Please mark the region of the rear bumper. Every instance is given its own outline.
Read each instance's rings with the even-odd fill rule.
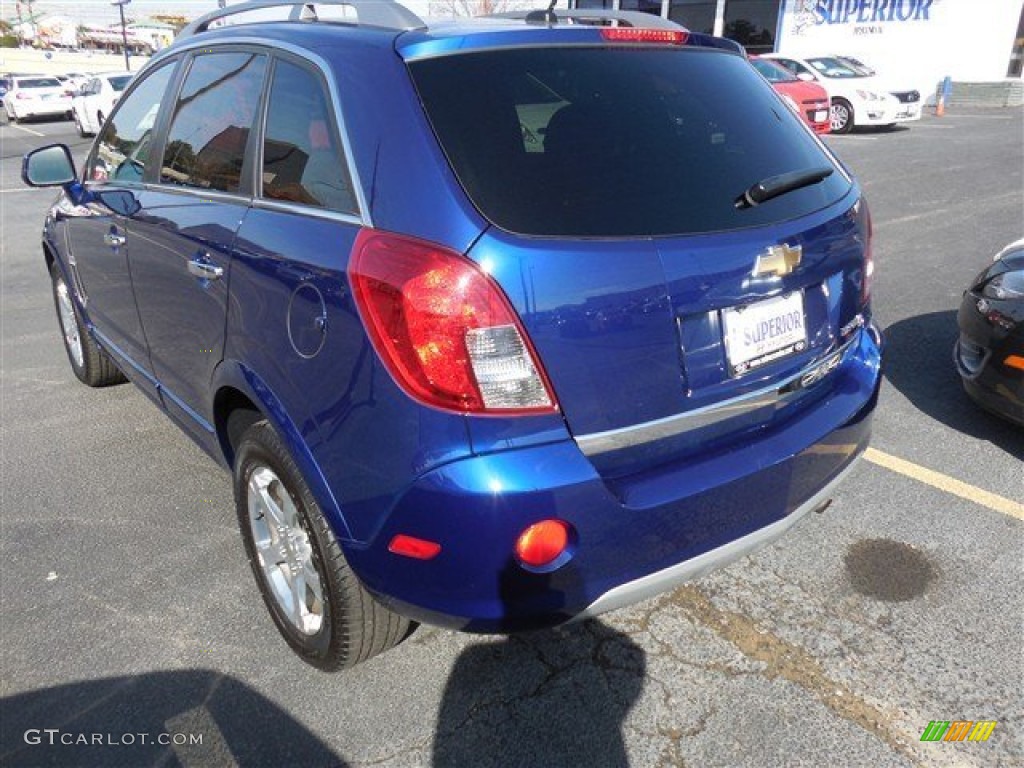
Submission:
[[[19,118],[28,118],[46,116],[62,115],[72,110],[70,102],[66,103],[60,102],[54,102],[52,103],[36,103],[25,106],[16,106],[12,107]]]
[[[853,469],[862,454],[858,454],[830,481],[819,491],[781,520],[684,562],[614,588],[602,595],[573,620],[580,620],[589,618],[639,602],[698,578],[753,553],[780,538],[810,512],[821,508],[828,502],[837,487]]]
[[[605,481],[576,444],[571,441],[471,457],[439,468],[418,479],[397,502],[382,529],[366,546],[346,545],[345,555],[365,585],[386,605],[415,619],[469,631],[504,632],[557,624],[625,606],[723,565],[777,538],[809,511],[821,505],[867,446],[880,380],[880,336],[864,331],[842,366],[829,379],[830,392],[804,413],[734,446],[654,468],[628,480]],[[568,563],[549,573],[530,572],[519,565],[513,554],[516,539],[527,526],[549,517],[563,520],[572,527]],[[441,553],[431,561],[414,560],[387,552],[388,543],[399,532],[441,544]]]

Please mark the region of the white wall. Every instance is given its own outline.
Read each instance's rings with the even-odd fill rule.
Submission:
[[[846,54],[854,56],[871,65],[895,85],[900,82],[907,83],[927,94],[933,93],[936,83],[946,76],[961,81],[995,81],[1004,79],[1021,12],[1022,0],[783,0],[784,9],[777,50],[794,55]]]

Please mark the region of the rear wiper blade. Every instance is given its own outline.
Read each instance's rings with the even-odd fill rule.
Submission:
[[[790,172],[770,177],[754,184],[742,193],[735,201],[735,207],[740,209],[753,207],[794,190],[802,188],[821,181],[833,173],[833,167],[822,167]]]

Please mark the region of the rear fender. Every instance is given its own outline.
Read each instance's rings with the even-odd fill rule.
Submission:
[[[311,419],[307,419],[305,433],[300,428],[285,409],[281,401],[264,381],[255,371],[236,361],[227,360],[222,362],[215,372],[212,391],[219,392],[226,387],[238,390],[250,400],[283,440],[321,509],[330,521],[339,539],[351,541],[351,532],[342,512],[313,455],[310,442],[314,443],[320,438]],[[223,462],[228,463],[224,442],[226,438],[221,434]]]

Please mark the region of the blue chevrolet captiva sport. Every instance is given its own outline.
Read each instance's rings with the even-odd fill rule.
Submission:
[[[250,2],[215,11],[195,22],[139,73],[96,138],[80,173],[61,144],[30,152],[22,170],[27,184],[62,188],[45,221],[42,243],[66,350],[76,377],[92,387],[130,380],[232,474],[242,538],[262,595],[282,636],[305,661],[327,671],[350,666],[399,643],[416,620],[474,632],[509,632],[579,620],[638,601],[725,564],[778,537],[809,511],[821,508],[867,445],[880,379],[881,337],[871,319],[871,221],[858,183],[749,64],[739,46],[642,13],[551,9],[430,25],[391,0],[348,0],[344,3]]]

